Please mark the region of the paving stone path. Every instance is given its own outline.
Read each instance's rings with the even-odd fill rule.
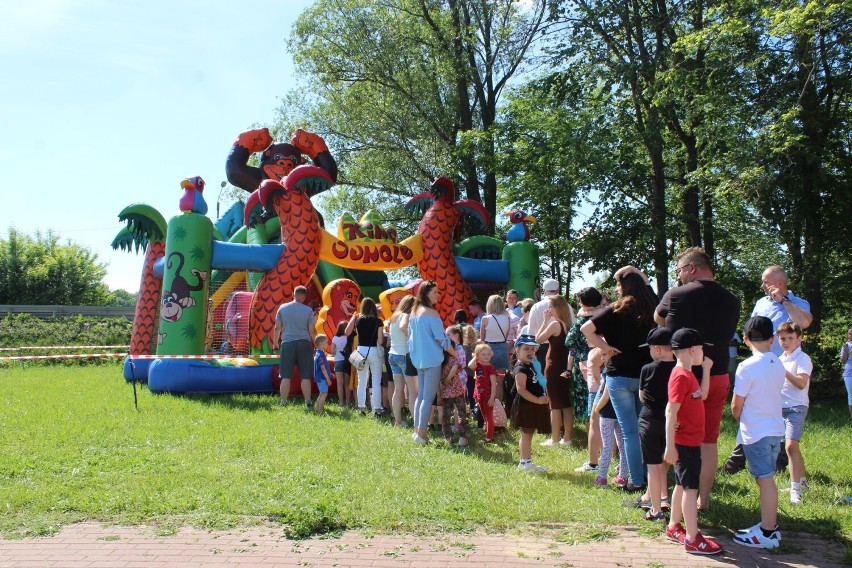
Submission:
[[[616,537],[599,542],[571,544],[556,539],[566,533],[555,528],[532,530],[528,536],[497,534],[444,534],[436,536],[401,535],[371,535],[351,530],[333,538],[314,538],[298,541],[285,539],[280,527],[269,525],[210,532],[185,527],[168,536],[158,535],[156,527],[140,526],[127,527],[87,522],[67,526],[54,536],[0,541],[0,568],[158,568],[269,567],[273,566],[393,568],[402,567],[433,567],[498,568],[519,566],[588,567],[618,566],[623,567],[760,567],[767,566],[840,568],[843,549],[839,544],[806,535],[785,535],[784,552],[775,554],[738,546],[723,536],[719,540],[727,550],[719,557],[689,556],[682,548],[663,539],[642,536],[632,527],[615,527]]]

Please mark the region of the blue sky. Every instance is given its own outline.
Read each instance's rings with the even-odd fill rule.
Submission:
[[[140,202],[154,206],[168,219],[178,213],[181,179],[201,174],[207,183],[205,194],[213,219],[220,183],[225,179],[224,162],[237,134],[255,125],[272,125],[282,95],[297,85],[297,73],[285,44],[297,16],[313,2],[306,0],[221,2],[144,0],[26,0],[5,3],[0,15],[0,236],[5,237],[10,226],[28,234],[49,229],[94,251],[108,267],[106,282],[111,289],[138,290],[143,255],[111,250],[110,243],[122,226],[116,216],[128,204]],[[591,277],[584,274],[571,288],[591,283]]]
[[[224,162],[236,135],[255,124],[271,125],[281,96],[295,84],[295,71],[285,43],[296,17],[312,2],[303,0],[280,2],[221,2],[140,0],[29,0],[5,3],[0,21],[0,134],[0,233],[4,238],[10,225],[27,234],[52,229],[62,237],[90,248],[108,265],[108,287],[138,290],[143,255],[112,250],[108,245],[122,226],[116,214],[130,203],[143,202],[154,206],[168,219],[177,213],[181,179],[201,174],[208,184],[205,195],[214,218],[219,185],[225,179]]]

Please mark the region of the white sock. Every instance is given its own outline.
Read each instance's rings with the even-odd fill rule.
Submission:
[[[525,459],[521,458],[519,462],[521,466],[532,462],[532,460],[530,459]]]
[[[791,485],[791,489],[792,491],[801,492],[801,483],[797,482],[792,482]]]
[[[803,486],[807,486],[807,481],[805,476],[804,476],[800,478],[800,485]]]

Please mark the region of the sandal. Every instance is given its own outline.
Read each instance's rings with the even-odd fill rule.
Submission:
[[[652,509],[648,509],[644,515],[643,518],[648,521],[667,521],[666,513],[662,510],[658,512],[654,513]]]

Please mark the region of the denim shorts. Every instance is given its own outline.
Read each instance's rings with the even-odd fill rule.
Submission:
[[[323,378],[315,378],[316,385],[319,393],[328,393],[329,385],[327,381]]]
[[[508,348],[507,344],[504,340],[503,342],[494,342],[496,343],[487,342],[487,344],[491,349],[493,354],[491,364],[496,370],[508,369],[509,365]]]
[[[391,353],[388,357],[389,366],[393,375],[405,375],[406,365],[406,356],[404,355],[395,354]]]
[[[592,409],[594,406],[596,399],[597,391],[591,391],[588,393],[587,410],[587,416],[591,417],[592,413]]]
[[[800,405],[782,409],[782,414],[785,424],[785,439],[800,442],[803,433],[805,421],[808,411],[808,407],[803,405]]]
[[[750,474],[757,479],[769,478],[774,475],[776,468],[776,460],[783,443],[783,437],[779,436],[767,436],[751,444],[744,444],[743,448],[747,461]]]

